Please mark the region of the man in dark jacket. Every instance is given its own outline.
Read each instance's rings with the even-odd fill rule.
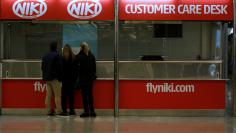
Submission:
[[[52,42],[50,45],[50,52],[45,55],[42,60],[42,66],[43,80],[46,81],[47,87],[46,97],[45,102],[48,115],[54,115],[54,111],[51,107],[51,98],[53,94],[55,98],[56,110],[56,114],[61,115],[63,115],[61,105],[61,93],[62,69],[62,59],[60,55],[58,54],[57,49],[57,42]]]
[[[76,55],[79,71],[78,69],[79,85],[81,90],[83,103],[84,111],[85,112],[81,114],[80,117],[96,117],[96,114],[94,110],[93,99],[93,91],[92,93],[93,86],[93,82],[96,78],[96,63],[94,55],[93,55],[89,49],[87,44],[85,42],[84,44],[82,43],[80,47],[81,49],[78,55]]]

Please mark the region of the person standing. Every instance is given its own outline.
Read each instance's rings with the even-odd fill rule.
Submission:
[[[61,106],[61,89],[62,83],[61,85],[62,77],[62,59],[60,55],[57,51],[57,47],[58,43],[56,42],[51,42],[50,47],[50,52],[45,55],[42,59],[42,68],[43,80],[46,81],[47,89],[45,101],[45,103],[48,115],[51,116],[55,115],[55,112],[53,108],[52,110],[51,103],[51,99],[54,94],[56,109],[56,114],[59,115],[63,115],[62,109]]]
[[[66,115],[68,114],[67,109],[67,100],[69,103],[69,108],[70,110],[69,115],[75,115],[74,106],[74,90],[76,78],[75,65],[75,60],[74,62],[75,56],[72,51],[71,47],[67,44],[66,44],[63,49],[63,70],[62,87],[62,108],[64,115]]]
[[[93,83],[96,78],[96,61],[95,57],[89,49],[88,44],[84,42],[80,44],[80,52],[76,55],[79,71],[78,69],[79,86],[81,90],[83,104],[84,112],[79,116],[82,117],[96,117],[96,114],[94,109],[93,98]]]

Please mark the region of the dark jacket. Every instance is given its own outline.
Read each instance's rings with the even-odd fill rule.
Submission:
[[[70,84],[73,85],[76,80],[77,76],[76,71],[76,66],[75,61],[71,59],[69,60],[67,60],[63,59],[63,75],[62,82],[66,84]]]
[[[96,61],[95,57],[90,51],[88,55],[84,54],[86,53],[80,52],[76,57],[78,69],[79,84],[81,85],[86,84],[91,84],[96,78]]]
[[[42,62],[42,68],[43,80],[46,81],[51,81],[57,79],[58,81],[62,81],[62,59],[60,55],[55,51],[56,52],[50,52],[43,57]]]

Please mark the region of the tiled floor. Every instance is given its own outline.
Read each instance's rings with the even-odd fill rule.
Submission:
[[[227,119],[222,117],[168,117],[122,117],[118,118],[108,117],[98,117],[94,119],[82,119],[78,117],[57,117],[35,116],[0,116],[0,133],[236,133],[236,119],[234,118]]]

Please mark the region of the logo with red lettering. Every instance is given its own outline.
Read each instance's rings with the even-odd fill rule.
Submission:
[[[43,0],[19,0],[15,1],[12,7],[12,9],[15,15],[17,15],[19,17],[26,19],[32,19],[37,18],[44,15],[46,13],[47,9],[47,5],[45,1]]]
[[[69,3],[67,7],[67,10],[70,15],[75,18],[82,19],[88,19],[93,18],[97,16],[101,13],[102,10],[102,6],[100,2],[98,1],[100,0],[73,0],[70,2]]]

